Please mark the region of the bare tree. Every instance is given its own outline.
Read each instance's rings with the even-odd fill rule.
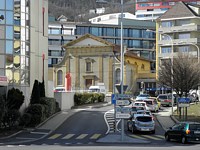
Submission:
[[[178,56],[173,58],[173,65],[172,65],[171,59],[166,60],[162,61],[162,65],[160,66],[159,77],[159,84],[168,86],[169,87],[173,87],[174,91],[180,96],[182,96],[184,92],[185,93],[187,97],[187,93],[192,89],[197,89],[198,86],[200,82],[200,68],[199,70],[200,64],[198,64],[196,58],[192,57],[194,56],[184,55],[183,53],[179,53]]]

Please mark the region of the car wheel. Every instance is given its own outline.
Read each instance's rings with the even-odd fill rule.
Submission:
[[[165,140],[168,141],[170,141],[169,135],[167,133],[165,136]]]
[[[155,130],[154,131],[153,129],[152,134],[155,134]]]
[[[127,123],[127,130],[130,131],[129,125]]]
[[[134,133],[135,131],[133,126],[131,132]]]
[[[184,135],[181,139],[181,143],[184,144],[188,143],[187,142],[186,136],[185,138]]]

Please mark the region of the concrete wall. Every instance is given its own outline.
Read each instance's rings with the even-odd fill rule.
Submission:
[[[76,93],[72,92],[56,92],[55,94],[54,92],[54,97],[59,104],[59,105],[61,109],[62,110],[71,109],[72,106],[74,106],[74,94]]]

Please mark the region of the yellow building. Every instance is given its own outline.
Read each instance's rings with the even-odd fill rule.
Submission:
[[[108,92],[113,92],[114,84],[120,84],[120,47],[98,37],[88,34],[74,40],[63,46],[66,50],[65,55],[61,62],[53,67],[53,71],[48,72],[53,74],[54,87],[66,87],[66,90],[69,91],[74,90],[72,91],[86,90],[92,85],[96,85],[103,82]],[[140,80],[145,79],[153,78],[153,76],[150,72],[150,61],[139,57],[129,52],[125,53],[124,72],[124,84],[128,85],[127,91],[134,93],[140,90],[139,88],[140,84]]]

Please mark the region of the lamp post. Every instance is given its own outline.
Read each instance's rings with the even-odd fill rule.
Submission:
[[[153,32],[157,34],[157,33],[168,37],[170,39],[171,43],[171,89],[172,103],[171,111],[172,111],[171,115],[173,115],[173,107],[174,103],[173,96],[173,57],[174,53],[173,48],[174,47],[173,44],[173,40],[170,35],[164,33],[160,33],[149,29],[145,30],[148,32]]]

